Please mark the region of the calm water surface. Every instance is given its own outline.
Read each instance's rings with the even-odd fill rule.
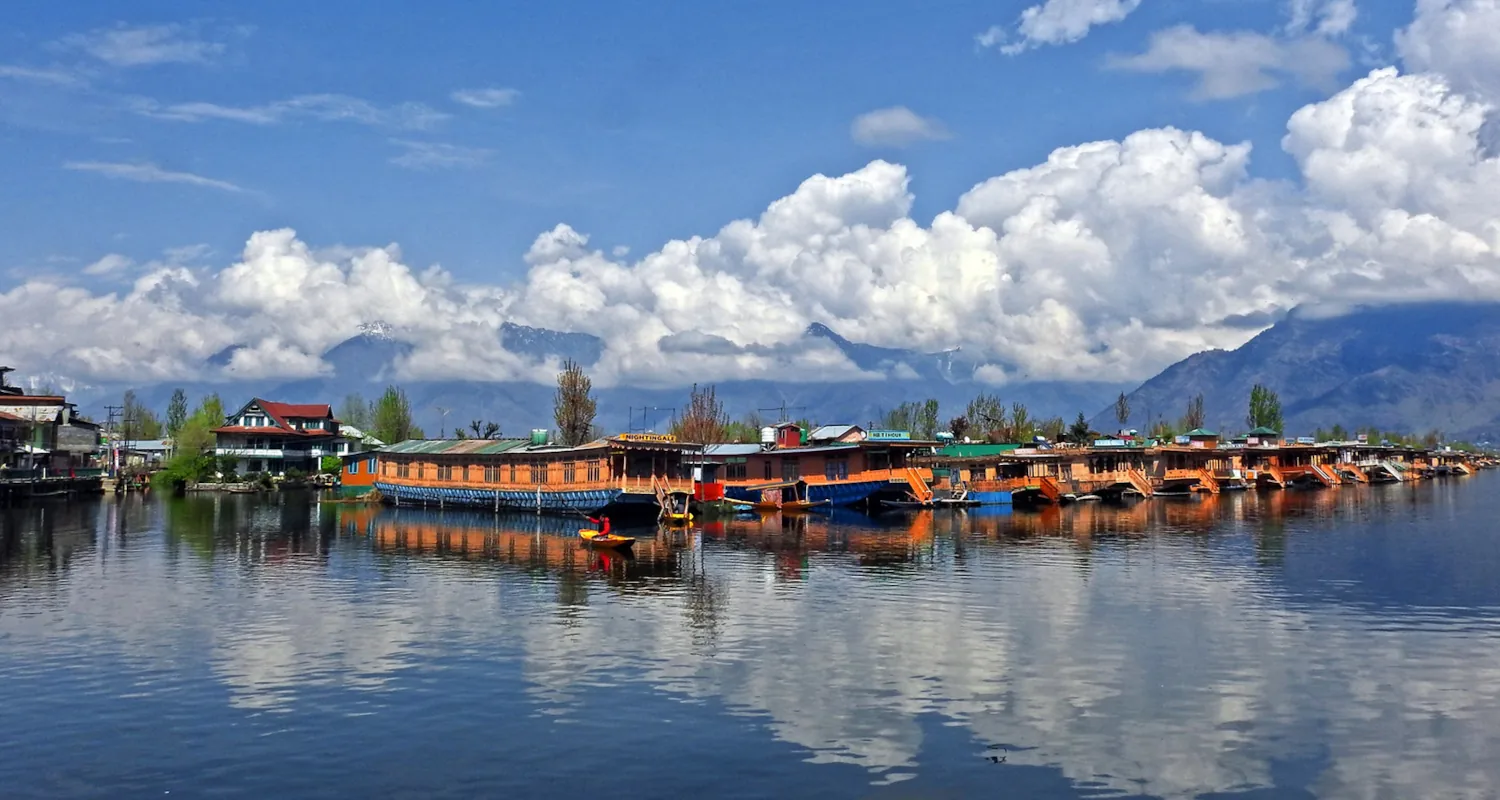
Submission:
[[[1026,512],[771,517],[646,536],[628,562],[579,549],[572,521],[340,506],[299,495],[83,502],[0,511],[0,796],[15,797],[768,797],[1498,797],[1500,784],[1500,474],[1415,485],[1242,495]]]

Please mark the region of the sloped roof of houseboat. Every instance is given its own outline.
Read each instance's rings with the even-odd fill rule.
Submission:
[[[863,429],[855,425],[826,425],[815,428],[808,435],[809,441],[830,440],[837,439],[846,435],[852,431]]]
[[[792,455],[831,452],[839,451],[847,452],[861,449],[859,444],[850,443],[836,444],[791,448],[773,449],[764,452],[769,455]]]
[[[746,456],[762,452],[762,445],[750,443],[718,443],[705,445],[703,449],[704,456]]]
[[[1188,431],[1185,435],[1189,437],[1218,437],[1219,434],[1213,431],[1203,428],[1196,428],[1196,429]]]
[[[408,440],[381,448],[379,452],[402,454],[450,455],[491,455],[509,452],[523,448],[530,444],[529,439],[450,439],[428,440]]]

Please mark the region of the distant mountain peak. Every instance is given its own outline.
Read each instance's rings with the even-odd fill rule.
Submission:
[[[359,335],[370,338],[391,341],[395,340],[395,327],[384,320],[372,320],[358,325]]]

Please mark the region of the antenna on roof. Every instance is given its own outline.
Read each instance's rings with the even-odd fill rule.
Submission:
[[[789,418],[787,412],[791,410],[806,412],[807,406],[788,406],[784,401],[781,406],[766,408],[758,408],[757,412],[779,411],[779,416],[777,422],[780,423],[788,422]]]
[[[672,417],[675,417],[676,407],[670,407],[641,406],[642,407],[628,407],[628,415],[627,430],[631,433],[641,433],[652,432],[648,419],[648,412],[661,411],[671,412]],[[640,428],[634,426],[634,411],[640,411],[642,415]]]

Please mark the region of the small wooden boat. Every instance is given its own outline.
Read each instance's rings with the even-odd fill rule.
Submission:
[[[690,512],[667,512],[662,515],[662,521],[669,526],[683,526],[690,525],[694,519],[694,515]]]
[[[806,482],[798,480],[780,482],[748,487],[748,491],[754,493],[757,499],[751,501],[750,505],[759,512],[772,511],[791,512],[804,511],[820,506],[830,504],[830,500],[810,501]]]
[[[626,537],[611,533],[605,533],[590,529],[579,529],[579,536],[587,543],[594,546],[618,549],[628,547],[636,541],[633,537]]]

